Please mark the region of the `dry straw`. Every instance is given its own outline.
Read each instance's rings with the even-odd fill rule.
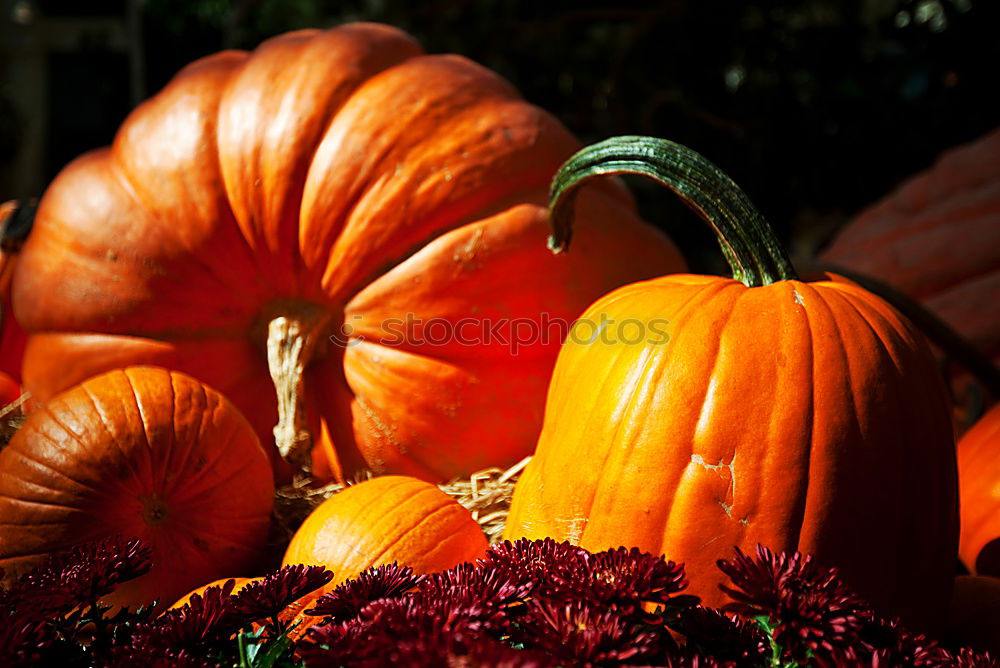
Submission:
[[[503,532],[515,483],[531,457],[527,457],[509,468],[493,467],[479,471],[466,478],[459,478],[438,487],[454,498],[469,511],[479,524],[491,544],[500,541]],[[302,477],[276,491],[274,513],[276,522],[280,530],[278,540],[286,542],[312,511],[324,501],[346,487],[339,483],[319,484],[309,477]],[[353,484],[372,477],[369,473],[358,476],[347,484]]]

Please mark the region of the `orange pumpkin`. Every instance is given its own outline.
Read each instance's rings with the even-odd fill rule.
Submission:
[[[625,282],[684,267],[671,241],[636,218],[630,196],[616,184],[591,194],[580,227],[580,254],[552,260],[539,246],[546,229],[545,191],[554,171],[579,145],[557,120],[526,102],[499,76],[457,55],[424,55],[413,39],[392,27],[355,23],[326,31],[298,31],[270,39],[252,52],[226,51],[193,63],[127,118],[110,147],[83,156],[65,168],[46,191],[14,275],[14,311],[30,336],[24,362],[24,384],[39,402],[96,373],[130,364],[156,364],[188,373],[222,391],[249,417],[265,445],[276,439],[282,455],[299,466],[312,462],[314,476],[350,479],[359,470],[403,473],[437,481],[518,460],[529,453],[540,427],[545,390],[561,339],[560,323],[573,320],[595,297]]]
[[[485,536],[471,514],[454,499],[432,484],[407,476],[382,476],[353,485],[329,498],[313,511],[293,536],[281,565],[322,565],[334,573],[333,579],[324,587],[301,599],[291,606],[297,612],[307,609],[317,598],[370,567],[395,562],[411,568],[417,573],[432,573],[483,557],[488,546]]]
[[[974,574],[1000,576],[1000,405],[994,407],[973,426],[960,440],[957,446],[961,523],[959,554],[966,567]]]
[[[221,394],[182,374],[156,368],[129,368],[97,376],[33,409],[26,422],[0,454],[0,565],[11,578],[29,569],[48,554],[75,544],[113,534],[139,538],[154,549],[152,571],[121,586],[107,600],[117,604],[169,603],[197,585],[235,571],[253,567],[266,541],[274,491],[268,459],[249,423]]]
[[[572,195],[590,176],[627,171],[649,175],[674,189],[714,227],[737,279],[687,275],[668,276],[619,288],[590,307],[561,350],[549,391],[544,424],[536,453],[516,485],[505,536],[567,540],[593,551],[629,545],[684,563],[694,592],[713,606],[723,602],[716,559],[729,557],[734,545],[749,552],[760,542],[776,550],[812,553],[823,564],[838,567],[847,583],[887,613],[901,614],[915,625],[930,625],[947,606],[951,590],[957,539],[955,455],[944,388],[927,345],[911,325],[877,297],[844,280],[799,281],[773,233],[740,190],[704,158],[671,142],[640,137],[609,140],[579,153],[559,172],[553,185],[553,248],[561,250],[568,239]]]
[[[483,556],[487,548],[486,538],[471,514],[454,499],[432,484],[407,476],[381,476],[350,486],[325,501],[310,514],[293,536],[284,556],[282,565],[322,565],[335,574],[327,590],[355,576],[370,567],[395,562],[412,568],[418,573],[436,572]]]

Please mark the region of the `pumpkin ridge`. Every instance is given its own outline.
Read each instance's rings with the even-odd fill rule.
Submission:
[[[68,427],[47,405],[43,405],[41,410],[45,410],[46,418],[65,432],[75,445],[74,449],[83,455],[82,458],[92,462],[99,461],[100,455],[92,451],[86,444],[87,440],[84,436]],[[121,456],[125,456],[117,440],[108,430],[102,419],[101,426],[107,437],[115,443],[115,447]],[[70,413],[75,415],[75,409],[66,406],[63,400],[63,407]],[[129,472],[135,474],[130,462],[128,463]],[[123,477],[119,476],[117,481],[120,485],[123,481]],[[125,476],[135,481],[136,476]],[[132,492],[138,494],[138,490],[128,490]],[[80,393],[75,391],[74,395]]]
[[[468,510],[451,507],[452,513],[447,519],[447,524],[455,530],[446,536],[438,543],[431,548],[425,555],[428,561],[435,562],[439,562],[438,555],[441,554],[447,555],[452,553],[453,549],[453,543],[457,543],[457,547],[462,545],[466,540],[461,531],[463,520],[467,521]],[[420,525],[414,526],[415,531]]]
[[[82,488],[86,492],[92,494],[99,494],[97,489],[87,484],[54,467],[51,463],[38,459],[29,456],[25,449],[19,448],[13,451],[23,460],[29,463],[35,467],[40,467],[45,470],[50,471]],[[42,432],[35,432],[40,436],[48,441],[58,448],[59,443],[49,435]]]
[[[256,48],[240,70],[234,74],[220,100],[219,111],[229,113],[231,105],[247,104],[247,96],[270,112],[278,114],[293,100],[322,98],[322,108],[299,116],[297,127],[283,126],[285,143],[279,151],[265,135],[255,137],[251,149],[252,171],[263,180],[263,194],[256,195],[240,187],[243,169],[233,174],[232,159],[248,157],[239,141],[224,152],[222,143],[233,138],[221,112],[216,125],[226,129],[225,135],[216,134],[220,156],[226,154],[226,161],[220,161],[226,195],[236,215],[234,219],[251,247],[259,252],[258,268],[276,284],[293,293],[302,293],[313,280],[302,280],[301,213],[305,187],[318,149],[338,114],[350,100],[372,80],[388,70],[423,54],[418,44],[402,31],[370,23],[349,23],[330,30],[305,33],[298,31],[270,38]],[[288,71],[292,77],[269,89],[263,88],[260,78],[280,69]],[[280,183],[272,182],[267,175],[274,168],[286,170],[289,176]],[[268,206],[267,199],[280,199],[280,207]],[[232,206],[234,199],[243,205]]]
[[[115,433],[109,425],[107,414],[107,406],[97,400],[85,382],[79,386],[79,392],[75,393],[84,397],[91,403],[94,411],[100,417],[99,421],[108,441],[113,443],[115,448],[119,454],[119,459],[127,468],[127,475],[118,475],[117,482],[127,488],[129,492],[139,498],[147,491],[144,487],[148,484],[148,479],[141,475],[129,456],[131,452],[123,448],[121,434]],[[124,410],[126,418],[130,424],[134,416],[129,411]],[[132,390],[131,384],[125,376],[125,384]],[[148,456],[143,458],[148,467],[149,463]],[[126,433],[126,440],[134,434]],[[81,443],[85,440],[81,437],[76,440]],[[138,450],[134,446],[131,450]]]
[[[372,91],[399,89],[402,77],[437,77],[454,82],[451,87],[436,85],[420,96],[408,95],[405,115],[392,125],[420,134],[432,133],[436,137],[447,137],[449,127],[465,140],[478,140],[483,134],[467,129],[471,121],[481,116],[505,120],[509,125],[504,131],[523,129],[532,135],[548,138],[547,144],[567,143],[571,140],[554,118],[531,105],[502,77],[465,58],[431,54],[413,58],[372,78],[354,93],[361,99]],[[371,256],[351,265],[345,278],[342,243],[346,236],[347,244],[357,234],[353,230],[370,219],[381,207],[370,202],[388,194],[399,196],[400,192],[384,189],[397,165],[406,164],[417,172],[404,171],[404,175],[414,179],[414,186],[402,190],[412,197],[427,180],[426,140],[402,142],[378,142],[378,154],[369,152],[364,174],[356,177],[344,204],[338,204],[336,212],[344,214],[335,243],[331,244],[322,266],[320,282],[325,292],[337,299],[369,283],[372,274],[377,274],[380,266],[386,266],[385,256]],[[504,173],[502,178],[479,179],[465,191],[457,191],[430,210],[411,212],[409,222],[395,221],[392,236],[379,235],[378,242],[392,248],[390,268],[412,254],[407,249],[421,246],[445,231],[473,222],[478,211],[496,209],[497,200],[514,200],[520,193],[537,188],[543,192],[558,163],[547,166],[536,162],[529,165],[520,165],[516,174]],[[487,150],[483,155],[474,155],[474,169],[463,162],[455,163],[465,173],[497,171],[492,165],[500,157]],[[502,152],[504,162],[530,151],[526,139],[519,139],[511,150]],[[339,136],[328,134],[324,139],[333,141]],[[501,112],[510,107],[508,116]]]
[[[489,200],[482,206],[454,216],[451,222],[440,224],[429,224],[425,222],[430,216],[421,219],[413,226],[430,228],[428,235],[415,242],[398,257],[371,270],[367,275],[358,277],[355,282],[346,285],[344,291],[351,294],[344,307],[345,312],[351,310],[356,298],[369,287],[399,268],[436,242],[451,234],[461,231],[468,227],[479,225],[488,226],[493,219],[512,212],[521,206],[535,206],[542,209],[540,204],[531,201],[529,194],[536,190],[544,189],[548,177],[544,171],[539,171],[536,184],[534,175],[531,179],[527,177],[519,181],[513,178],[506,180],[504,184],[513,183],[520,184],[502,196],[493,191],[488,197],[483,195],[484,190],[478,190],[469,194],[463,199],[482,198]],[[449,208],[462,210],[461,201],[450,203]]]
[[[828,294],[813,287],[813,293],[817,298],[816,305],[826,311],[826,319],[833,334],[824,342],[831,349],[835,349],[840,352],[837,357],[839,365],[846,371],[840,375],[847,385],[843,395],[849,398],[851,409],[848,413],[849,423],[853,432],[862,432],[858,421],[859,414],[853,376],[850,365],[848,348],[833,305],[827,300]],[[822,494],[824,490],[815,482],[821,479],[818,474],[822,463],[817,455],[826,453],[817,453],[817,442],[811,439],[808,450],[809,462],[802,516],[815,518],[823,515],[817,512],[817,504],[821,503],[816,494]],[[789,541],[789,545],[800,551],[811,551],[811,545],[803,545],[802,528],[805,524],[796,524],[793,528],[792,535],[795,542]],[[813,408],[810,414],[814,434],[816,427],[817,398],[815,385],[812,389]],[[812,353],[814,362],[813,369],[815,375],[818,356],[814,347]]]
[[[873,340],[877,341],[885,356],[891,359],[897,378],[896,385],[913,381],[924,387],[923,402],[933,401],[941,380],[937,375],[929,376],[924,369],[919,377],[906,371],[908,361],[907,357],[912,357],[914,349],[925,348],[927,356],[931,355],[924,340],[910,323],[893,309],[878,309],[879,298],[862,290],[836,290],[837,294],[846,301],[850,302],[860,318],[871,330]],[[904,536],[922,533],[922,527],[914,528],[913,518],[901,504],[896,504],[896,521],[887,525],[895,528],[897,534]],[[957,463],[954,445],[947,451],[951,454],[944,462],[938,452],[928,455],[928,460],[932,457],[936,467],[943,469],[951,468],[957,490]],[[891,593],[892,598],[904,599],[911,595],[912,589],[907,582],[897,582]],[[906,462],[910,459],[906,441],[897,437],[898,461]],[[931,493],[935,497],[949,499],[947,484],[939,484]],[[937,540],[950,541],[956,546],[957,532],[952,536],[937,535]],[[905,411],[897,407],[899,424],[905,424],[908,417]],[[910,478],[903,478],[899,483],[900,496],[904,493]],[[934,509],[937,515],[943,515],[948,512],[946,504],[942,504]],[[897,341],[907,341],[908,348],[888,344]],[[907,559],[908,555],[903,551],[897,556],[901,561]],[[942,405],[947,405],[947,398],[942,395],[939,399]],[[935,524],[940,528],[941,522],[934,517]],[[922,563],[924,570],[929,565]],[[951,437],[950,428],[946,436]],[[927,493],[927,488],[923,486],[923,492]]]
[[[51,494],[54,488],[42,482],[33,481],[22,481],[22,485],[32,494],[36,494],[43,499]],[[0,490],[0,499],[8,499],[12,501],[19,501],[23,499],[25,501],[55,507],[64,507],[65,504],[58,502],[51,502],[27,496],[12,496]],[[94,496],[87,493],[64,491],[60,493],[58,498],[68,501],[83,499]],[[9,523],[15,525],[18,523]]]
[[[38,505],[49,507],[58,508],[74,511],[78,509],[71,506],[57,502],[23,498],[9,495],[0,491],[0,498],[4,498],[16,503]],[[0,524],[4,524],[12,526],[24,526],[26,525],[10,522],[0,522]],[[36,524],[33,521],[31,525]]]
[[[671,323],[676,329],[680,329],[687,320],[695,315],[727,290],[735,293],[737,300],[743,286],[734,281],[714,285],[702,292],[692,291],[691,297],[686,299],[672,316]],[[626,475],[629,468],[626,464],[615,466],[608,464],[612,454],[620,449],[619,440],[622,426],[628,420],[622,419],[617,424],[609,443],[613,444],[605,449],[601,470],[600,479],[613,481],[608,486],[612,492],[616,486],[616,470],[621,476]],[[664,518],[664,536],[671,532],[671,516],[675,508],[674,503],[676,495],[670,494],[656,510],[658,515]],[[668,345],[667,349],[659,356],[647,358],[647,365],[655,362],[657,367],[651,371],[657,375],[662,375],[669,365],[673,350]],[[599,496],[605,496],[604,486],[595,487],[595,495],[585,507],[584,519],[586,523],[581,531],[581,541],[590,524],[589,520],[593,507]],[[629,404],[623,414],[632,414],[640,386],[647,385],[643,382],[637,382],[632,385],[633,389]],[[696,421],[690,435],[677,441],[693,444]],[[716,348],[716,362],[721,341],[721,336],[713,336],[712,341]],[[669,487],[676,490],[676,482],[682,478],[684,472],[678,469],[674,476],[675,483]],[[633,438],[640,437],[641,430],[635,429],[632,433]],[[644,378],[650,371],[648,366],[641,373],[640,378]],[[706,383],[703,401],[708,392],[708,381]],[[725,325],[725,320],[717,330],[721,332]],[[732,315],[731,307],[725,319]]]
[[[403,477],[399,484],[390,489],[408,488],[406,496],[397,502],[397,507],[413,502],[420,496],[430,496],[437,499],[442,504],[430,512],[435,512],[441,508],[447,506],[451,501],[450,497],[440,498],[440,494],[434,494],[441,491],[435,486],[429,487],[414,485],[412,480]],[[392,525],[396,518],[388,514],[381,515],[372,523],[368,517],[358,513],[355,521],[345,527],[345,533],[352,531],[358,524],[368,526],[368,532],[372,535],[381,536],[387,533],[384,527],[386,523]],[[401,536],[396,536],[393,541],[384,546],[377,554],[375,558],[379,557],[395,545]],[[391,490],[385,490],[385,494]],[[418,489],[413,490],[414,486]]]
[[[372,557],[365,568],[377,565],[382,556],[398,545],[399,541],[407,535],[414,532],[419,532],[421,527],[438,514],[449,511],[454,502],[449,496],[442,501],[441,505],[435,508],[431,511],[425,513],[417,523],[408,528],[406,532],[395,537],[394,540],[387,544],[377,553]],[[371,531],[375,532],[377,529],[377,525],[372,527]],[[420,493],[413,495],[410,499],[416,498]],[[434,487],[431,491],[441,491]]]
[[[809,376],[803,385],[809,387],[809,409],[802,412],[808,419],[809,447],[803,450],[804,468],[807,473],[805,484],[798,495],[798,501],[791,515],[788,546],[799,546],[802,531],[807,513],[811,488],[810,482],[815,463],[814,450],[818,441],[817,427],[815,418],[817,401],[816,393],[817,361],[816,346],[820,344],[814,335],[813,321],[806,301],[822,303],[822,308],[829,310],[819,290],[807,282],[794,282],[791,289],[802,308],[802,316],[805,326],[805,333],[808,338],[808,345],[803,346],[803,350],[808,353],[809,361],[801,368],[808,370]],[[758,493],[756,508],[761,506],[761,498]]]
[[[194,388],[188,387],[189,397],[192,389],[196,390],[198,396],[204,403],[204,410],[186,411],[178,402],[178,385],[184,381],[173,372],[164,388],[169,388],[169,410],[171,415],[170,426],[171,430],[170,451],[165,460],[159,485],[165,494],[173,496],[179,492],[177,488],[181,483],[181,477],[177,475],[168,480],[170,472],[188,471],[193,449],[190,445],[184,449],[178,445],[183,442],[182,435],[178,428],[178,420],[182,411],[189,413],[194,412],[198,417],[198,424],[196,429],[189,427],[192,432],[198,434],[199,439],[206,428],[207,407],[211,402],[203,384]],[[219,443],[217,449],[223,452],[232,438],[231,433],[224,443]],[[190,402],[201,409],[203,403],[196,401]],[[247,466],[252,465],[248,459],[243,459]],[[215,408],[219,409],[219,403],[215,402]]]
[[[216,136],[219,106],[225,88],[247,60],[250,54],[244,51],[237,52],[243,57],[233,61],[233,50],[199,59],[181,70],[157,95],[142,103],[136,110],[146,107],[140,114],[143,121],[156,116],[164,99],[163,95],[177,88],[203,98],[207,91],[215,96],[198,110],[204,118],[204,135],[208,140],[200,143],[201,150],[211,150],[211,183],[216,186],[223,183]],[[142,204],[145,211],[154,212],[156,218],[163,219],[162,206],[151,206],[139,192],[147,190],[139,188],[125,162],[119,145],[127,140],[127,131],[133,127],[126,121],[116,134],[112,143],[109,159],[114,166],[121,186],[133,200]],[[216,268],[214,258],[196,250],[184,235],[175,235],[173,240],[186,251],[186,257],[194,260],[206,276],[210,277],[223,289],[231,292],[244,288],[243,284],[231,280],[231,272]],[[221,226],[236,225],[235,215],[228,197],[215,197],[212,206],[214,210],[210,215]],[[236,240],[243,244],[242,255],[247,258],[252,257],[250,245],[242,234],[236,234]],[[208,79],[217,84],[212,86],[203,85]],[[206,156],[201,156],[201,162],[205,164]]]
[[[401,476],[393,475],[380,477],[381,484],[388,486],[381,491],[383,495],[389,494],[410,482]],[[356,526],[369,522],[369,520],[365,512],[370,506],[364,506],[352,515],[349,522],[344,525],[343,532],[348,533],[353,532]],[[373,523],[369,532],[372,535],[379,535],[375,530],[378,525]],[[386,515],[380,515],[378,520],[390,519]],[[342,491],[349,491],[352,486],[349,486]]]
[[[206,449],[207,453],[215,454],[211,460],[206,458],[204,463],[191,474],[191,468],[177,469],[186,471],[189,475],[184,480],[185,488],[203,493],[218,485],[219,478],[210,479],[207,486],[199,487],[199,485],[209,474],[216,473],[217,464],[222,460],[227,453],[225,446],[229,446],[238,435],[239,427],[231,422],[226,433],[215,439],[214,447]],[[245,466],[239,471],[241,472],[252,466],[254,462],[249,458],[244,458],[243,462]],[[192,444],[188,449],[188,455],[184,462],[186,466],[191,455],[191,451],[197,444]],[[202,431],[198,430],[198,437],[201,441]],[[216,429],[220,428],[215,424]]]
[[[154,466],[154,452],[145,414],[129,368],[122,371],[129,391],[126,396],[119,395],[123,408],[130,418],[129,422],[134,424],[138,420],[137,426],[142,430],[135,430],[137,435],[141,433],[143,443],[135,446],[142,449],[144,456],[140,457],[140,461],[144,468],[140,480],[144,480],[153,494],[163,494],[163,479],[166,474],[165,467]],[[92,391],[85,383],[82,387],[96,407],[97,403]],[[170,412],[173,413],[173,407],[172,395],[169,407]],[[124,402],[131,398],[131,402],[126,409]],[[175,441],[171,440],[168,447],[172,450]],[[162,396],[157,399],[162,401]]]
[[[711,388],[721,370],[723,337],[740,301],[754,289],[735,281],[718,283],[704,290],[692,291],[695,297],[705,296],[704,300],[696,303],[692,300],[685,302],[684,307],[678,311],[678,316],[683,313],[684,317],[674,319],[675,327],[679,332],[692,317],[697,317],[700,311],[708,310],[711,303],[718,309],[725,308],[725,315],[719,322],[714,324],[710,341],[713,348],[711,370],[703,374],[704,388],[701,394],[698,418],[685,423],[692,430],[677,442],[684,444],[686,466],[674,468],[672,481],[669,487],[672,491],[659,514],[663,519],[663,531],[658,540],[662,547],[661,551],[670,552],[669,538],[677,534],[677,527],[686,523],[686,518],[677,516],[677,498],[685,495],[684,478],[696,455],[705,456],[696,451],[700,432],[706,413]],[[715,499],[729,520],[734,520],[732,509],[735,504],[736,475],[733,467],[730,485],[733,495],[733,503],[727,508],[723,500]],[[722,301],[722,293],[727,290],[731,293],[726,300]],[[736,452],[729,460],[731,466],[735,467]],[[692,487],[702,487],[698,483],[691,482]],[[717,290],[710,290],[717,285]]]
[[[119,161],[113,145],[105,156],[108,172],[112,174],[120,188],[143,210],[156,212],[155,217],[160,218],[160,212],[155,208],[148,205],[135,186],[126,169]],[[240,286],[224,279],[226,274],[215,269],[213,264],[208,257],[202,257],[201,253],[194,252],[194,248],[179,236],[174,239],[184,247],[186,258],[193,258],[206,274],[216,280],[220,288],[232,290],[240,288]],[[232,215],[231,208],[226,198],[217,198],[217,200],[225,199],[228,212]],[[218,159],[217,154],[213,156],[218,169]],[[219,218],[223,218],[220,211]],[[205,143],[211,145],[211,141]],[[222,176],[217,174],[220,180]]]

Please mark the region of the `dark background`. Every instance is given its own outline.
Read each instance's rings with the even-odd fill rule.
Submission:
[[[531,101],[551,111],[585,141],[620,134],[650,134],[681,141],[708,156],[740,183],[796,253],[812,252],[852,215],[931,162],[943,149],[978,137],[999,124],[1000,2],[989,0],[806,0],[795,1],[667,0],[656,2],[530,2],[523,0],[348,0],[2,0],[0,60],[0,199],[37,195],[65,163],[85,150],[110,143],[114,130],[135,103],[158,90],[185,63],[223,48],[251,48],[268,37],[287,30],[365,20],[391,23],[414,34],[429,52],[459,52],[503,74]],[[718,257],[707,231],[668,192],[641,181],[633,181],[645,217],[665,228],[688,252],[696,269],[718,268]],[[37,156],[34,166],[24,167],[24,150]],[[28,76],[23,66],[33,56],[36,75]]]

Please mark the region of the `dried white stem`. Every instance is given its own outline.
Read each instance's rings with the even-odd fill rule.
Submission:
[[[303,309],[301,314],[277,316],[268,323],[267,353],[269,370],[276,390],[278,405],[278,422],[274,429],[276,446],[284,459],[303,471],[309,471],[312,440],[308,427],[304,398],[304,372],[312,358],[317,345],[324,335],[331,316],[327,311],[317,307]]]

